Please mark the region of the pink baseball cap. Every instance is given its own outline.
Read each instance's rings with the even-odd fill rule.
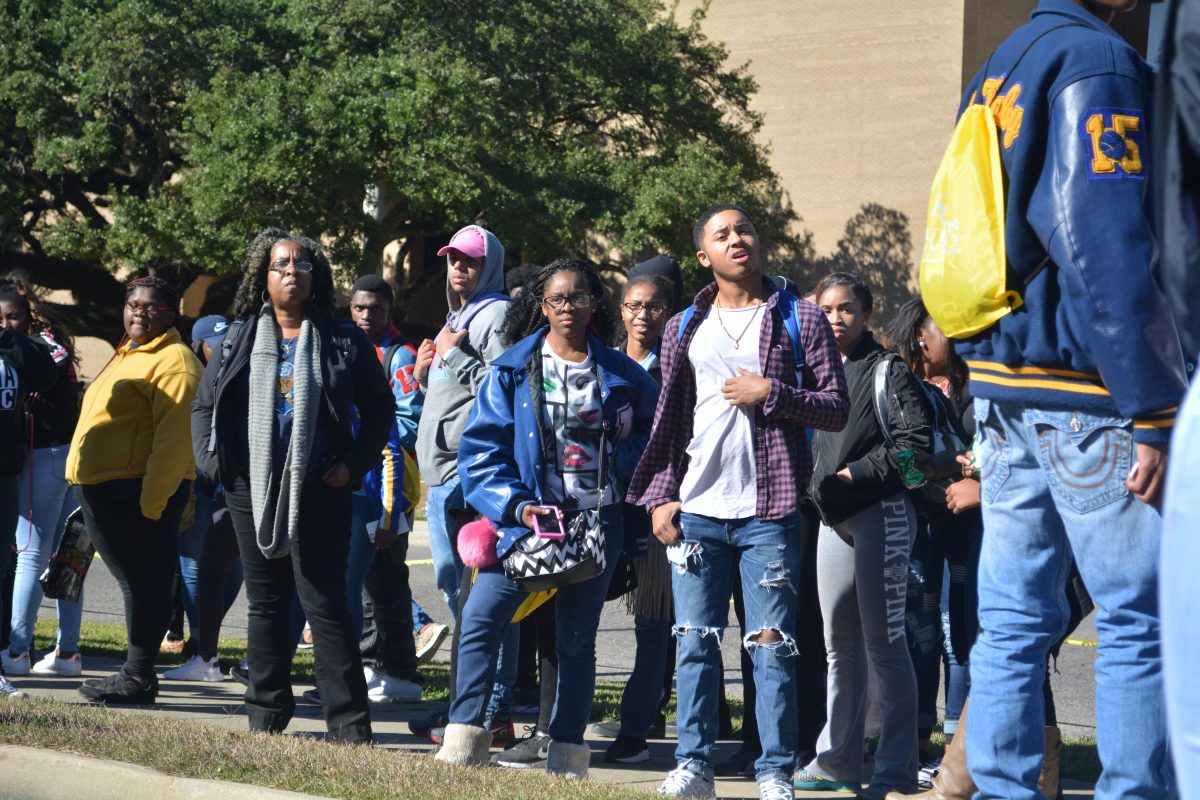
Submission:
[[[485,244],[483,234],[477,226],[469,226],[461,229],[454,235],[449,244],[436,251],[438,256],[444,256],[452,250],[456,250],[471,258],[478,258],[485,255]]]

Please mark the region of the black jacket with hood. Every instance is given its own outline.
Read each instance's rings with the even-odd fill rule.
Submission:
[[[322,393],[317,424],[323,429],[329,443],[324,467],[341,460],[348,469],[352,486],[358,487],[366,473],[378,462],[394,423],[395,401],[369,338],[346,320],[334,320],[311,305],[306,312],[316,328],[322,345]],[[248,476],[248,373],[258,314],[231,324],[226,334],[228,349],[225,342],[209,361],[199,387],[192,411],[192,439],[198,474],[229,487],[238,475]],[[351,427],[351,405],[357,409],[361,424],[356,434]],[[342,338],[351,341],[350,353],[342,344]]]
[[[899,357],[893,357],[887,374],[888,414],[893,447],[889,447],[879,422],[875,407],[874,377],[876,364],[889,353],[867,331],[843,364],[851,403],[848,420],[841,432],[814,430],[812,445],[814,465],[810,494],[825,523],[832,527],[873,505],[903,490],[896,454],[909,449],[922,453],[932,452],[932,435],[929,411],[915,377]],[[854,483],[845,484],[835,474],[843,467],[849,468]]]
[[[55,383],[57,371],[49,350],[39,342],[11,329],[0,329],[0,478],[8,478],[20,473],[28,454],[28,432],[26,424],[26,398],[32,392],[43,392]]]

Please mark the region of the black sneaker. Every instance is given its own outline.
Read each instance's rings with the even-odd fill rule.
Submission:
[[[631,736],[619,735],[608,748],[604,756],[604,763],[633,764],[648,761],[650,757],[646,741]]]
[[[410,732],[414,735],[423,738],[429,738],[432,731],[438,728],[444,728],[448,723],[447,711],[438,711],[429,716],[408,721],[408,727]]]
[[[78,690],[81,695],[91,702],[110,704],[149,704],[154,702],[159,688],[156,676],[151,676],[148,684],[144,686],[120,670],[119,672],[90,685],[81,685]]]
[[[236,681],[244,686],[248,687],[250,683],[248,668],[244,665],[238,665],[229,670],[229,677]]]
[[[516,742],[501,752],[492,755],[491,759],[492,763],[508,768],[519,769],[543,768],[547,762],[551,739],[547,733],[539,731],[530,726],[530,735]]]
[[[511,718],[507,718],[502,721],[498,721],[488,716],[484,721],[484,727],[488,729],[492,735],[492,747],[506,747],[513,744],[516,740],[515,730]]]

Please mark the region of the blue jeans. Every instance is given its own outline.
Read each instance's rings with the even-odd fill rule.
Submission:
[[[590,715],[595,685],[595,643],[605,596],[623,545],[622,511],[619,503],[602,509],[601,520],[606,540],[606,569],[602,575],[587,581],[559,589],[556,596],[557,618],[558,692],[548,731],[555,742],[582,744],[584,731]],[[504,576],[502,565],[498,564],[479,571],[465,604],[460,625],[456,694],[448,713],[450,723],[479,726],[483,722],[497,672],[500,644],[514,614],[528,594]],[[516,663],[516,648],[512,648],[511,662]]]
[[[983,530],[978,515],[970,519],[958,518],[966,524],[957,526],[954,535],[967,537],[967,563],[959,575],[948,559],[945,568],[940,603],[944,648],[945,680],[945,712],[943,731],[948,738],[954,735],[969,693],[969,654],[979,628],[978,605],[978,575],[979,559]],[[952,624],[951,615],[960,613],[963,618],[961,625],[966,641],[960,645],[961,653],[955,648],[952,626],[959,627],[956,619]],[[951,597],[960,592],[962,596],[961,603],[952,606]]]
[[[1195,625],[1200,616],[1200,593],[1196,585],[1195,569],[1200,560],[1200,514],[1196,490],[1200,483],[1200,382],[1194,382],[1178,420],[1171,451],[1164,516],[1164,536],[1161,565],[1161,588],[1164,672],[1172,750],[1180,795],[1185,798],[1200,797],[1200,639],[1196,634]]]
[[[967,756],[980,798],[1041,799],[1036,787],[1044,749],[1044,706],[1042,693],[1048,650],[1065,631],[1070,611],[1064,590],[1073,555],[1096,605],[1099,645],[1095,667],[1098,750],[1104,770],[1096,786],[1096,798],[1167,798],[1172,781],[1167,746],[1157,608],[1157,578],[1161,520],[1156,510],[1134,499],[1124,484],[1135,457],[1130,421],[1082,411],[976,399],[979,440],[977,459],[981,465],[984,531],[979,573],[979,610],[981,631],[970,655],[972,706],[988,713],[974,714],[967,728]]]
[[[195,492],[195,509],[193,525],[180,532],[180,565],[183,587],[183,605],[192,637],[196,636],[199,629],[200,564],[206,539],[212,526],[213,515],[217,508],[214,498],[196,485]],[[225,610],[231,607],[241,589],[243,577],[240,562],[230,570],[223,586],[223,601]]]
[[[923,740],[929,737],[937,721],[937,702],[942,654],[942,632],[940,607],[930,604],[926,590],[932,577],[927,572],[933,567],[928,560],[931,532],[928,520],[922,519],[919,523],[918,531],[909,560],[906,605],[906,635],[917,683],[917,721],[918,737]],[[943,584],[941,594],[946,596],[948,587]],[[939,571],[944,569],[940,561],[935,565]]]
[[[414,599],[411,603],[411,610],[412,626],[414,635],[420,632],[421,628],[434,621]]]
[[[436,585],[441,590],[453,617],[458,618],[458,593],[464,567],[456,552],[455,545],[459,524],[454,513],[463,510],[466,506],[459,478],[456,474],[441,485],[429,487],[426,508],[431,553],[434,564]]]
[[[352,498],[353,509],[350,530],[350,539],[346,579],[347,602],[353,624],[353,634],[357,637],[361,636],[364,616],[362,595],[364,582],[376,552],[373,539],[379,520],[369,513],[370,509],[366,497],[356,494]]]
[[[794,674],[796,589],[801,560],[799,511],[778,520],[762,521],[755,519],[723,520],[687,513],[680,515],[684,545],[699,544],[699,550],[684,568],[675,567],[672,574],[676,624],[673,630],[678,640],[677,685],[678,765],[711,778],[712,750],[719,728],[718,709],[721,675],[720,640],[727,625],[733,571],[740,568],[746,612],[746,634],[742,642],[751,656],[757,693],[756,710],[763,753],[756,762],[756,777],[778,776],[790,779],[796,760],[796,690]],[[753,637],[766,630],[778,631],[783,640],[761,646]]]
[[[66,519],[80,504],[64,477],[68,445],[34,450],[18,480],[19,494],[18,510],[19,516],[15,537],[17,565],[14,587],[9,650],[16,655],[30,651],[37,614],[43,595],[38,579],[49,563],[50,557],[62,536]],[[82,592],[78,601],[57,600],[58,631],[56,647],[63,652],[77,652],[83,605]]]
[[[620,734],[639,739],[645,739],[658,714],[662,698],[672,622],[668,619],[661,620],[641,615],[634,615],[635,644],[634,664],[623,691],[620,708]]]

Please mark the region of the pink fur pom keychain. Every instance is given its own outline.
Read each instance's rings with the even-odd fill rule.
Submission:
[[[497,563],[499,559],[496,550],[499,534],[489,519],[482,518],[465,525],[459,530],[457,544],[459,555],[466,566],[477,569],[482,569]]]

